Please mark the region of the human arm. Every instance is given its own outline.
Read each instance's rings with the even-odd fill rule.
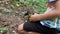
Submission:
[[[56,10],[51,10],[50,12],[43,14],[37,14],[31,15],[29,19],[32,21],[36,21],[43,20],[50,19],[58,17],[57,16]]]

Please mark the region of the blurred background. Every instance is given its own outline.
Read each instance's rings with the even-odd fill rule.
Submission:
[[[28,18],[23,15],[28,11],[31,11],[33,13],[44,13],[46,9],[47,0],[0,0],[0,34],[19,34],[17,30],[17,26],[20,24],[25,22],[25,18]]]

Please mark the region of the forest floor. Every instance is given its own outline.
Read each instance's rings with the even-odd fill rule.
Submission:
[[[10,5],[6,5],[2,4],[0,6],[0,34],[19,34],[17,30],[18,26],[19,24],[20,26],[20,24],[25,22],[25,21],[24,17],[23,19],[24,11],[28,10],[27,9],[25,5],[22,5],[18,8],[11,9]]]

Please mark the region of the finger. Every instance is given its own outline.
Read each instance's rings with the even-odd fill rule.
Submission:
[[[29,19],[32,15],[33,14],[29,14]]]
[[[32,14],[29,14],[30,17]]]

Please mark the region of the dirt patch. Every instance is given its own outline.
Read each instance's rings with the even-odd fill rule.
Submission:
[[[18,25],[20,25],[20,24],[25,22],[25,19],[23,18],[25,11],[27,11],[28,10],[27,7],[25,5],[21,5],[19,8],[11,9],[10,6],[8,5],[9,7],[7,8],[7,7],[0,7],[0,28],[7,27],[8,28],[7,30],[0,30],[1,33],[0,34],[19,34],[17,30]],[[9,9],[8,9],[9,8]],[[32,10],[32,9],[31,9]]]
[[[11,5],[15,3],[10,4],[12,3],[8,2],[8,5],[5,0],[1,0],[0,3],[0,34],[19,34],[17,30],[19,24],[20,25],[22,23],[24,23],[26,19],[24,17],[24,13],[29,10],[28,9],[30,10],[28,11],[33,11],[33,9],[29,7],[25,6],[27,5],[22,4],[18,7],[14,7]]]

